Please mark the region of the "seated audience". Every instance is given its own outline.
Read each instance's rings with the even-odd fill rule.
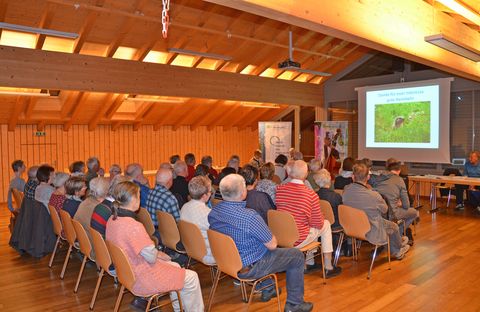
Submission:
[[[186,178],[187,182],[191,180],[195,175],[195,163],[196,165],[195,155],[192,153],[188,153],[184,156],[184,160],[187,166],[187,173]]]
[[[170,156],[169,161],[172,166],[179,160],[181,160],[181,159],[180,155],[177,154],[175,155]]]
[[[184,204],[180,212],[180,219],[194,224],[198,226],[205,241],[207,249],[207,254],[203,257],[203,262],[207,264],[215,264],[215,260],[211,252],[207,232],[209,228],[208,216],[211,210],[206,204],[209,201],[211,193],[211,180],[204,176],[196,176],[188,183],[189,193],[192,200]]]
[[[24,196],[29,199],[34,200],[35,198],[35,190],[39,183],[36,176],[37,174],[38,166],[33,166],[29,168],[28,173],[28,179],[24,189]]]
[[[204,305],[198,275],[193,271],[180,268],[178,264],[172,263],[169,256],[157,250],[142,224],[135,219],[135,213],[140,207],[139,188],[137,184],[128,181],[117,184],[113,192],[114,202],[114,215],[107,221],[106,239],[122,249],[125,253],[131,265],[135,278],[133,289],[135,293],[141,296],[147,296],[153,293],[166,292],[179,289],[183,307],[186,312],[204,312]],[[172,292],[170,295],[173,302],[174,311],[180,311],[179,304],[176,300],[176,293]]]
[[[87,166],[87,172],[85,176],[85,177],[87,188],[89,188],[89,184],[92,179],[97,177],[99,176],[98,173],[100,169],[100,163],[97,157],[92,157],[88,159],[86,164]]]
[[[198,164],[195,170],[195,177],[198,176],[203,176],[207,177],[213,181],[210,177],[209,173],[209,169],[208,166],[202,164]]]
[[[186,162],[180,160],[175,163],[173,167],[174,172],[176,177],[173,180],[172,187],[171,185],[170,190],[179,200],[180,198],[179,204],[180,208],[184,203],[188,202],[188,194],[189,196],[188,187],[188,182],[187,178],[189,174],[188,169]]]
[[[295,151],[293,155],[293,159],[291,160],[303,160],[303,153],[302,153],[299,151]]]
[[[469,160],[465,163],[464,168],[463,175],[468,177],[472,177],[479,178],[480,176],[480,152],[476,151],[472,151],[469,155]],[[464,210],[464,191],[469,188],[469,186],[465,185],[455,185],[456,206],[455,210]],[[479,212],[480,210],[478,204],[480,203],[477,199],[479,196],[477,194],[473,194],[472,198],[473,200],[473,204]],[[476,189],[474,187],[470,187],[470,190]]]
[[[69,170],[71,174],[71,176],[84,176],[85,174],[86,166],[84,162],[82,161],[76,161],[69,165]]]
[[[60,211],[63,207],[64,202],[66,199],[65,184],[68,179],[69,179],[69,175],[65,173],[61,172],[57,172],[53,181],[53,185],[55,189],[51,196],[49,201],[49,205],[53,206],[57,212],[58,214]]]
[[[288,160],[294,160],[295,150],[295,148],[291,147],[289,150],[289,155]]]
[[[285,168],[284,166],[287,176],[287,178],[282,181],[281,185],[283,185],[291,182],[292,180],[292,176],[291,178],[290,173],[292,170],[293,165],[294,167],[295,160],[289,160],[285,166]],[[309,181],[305,179],[303,183],[309,188],[313,190],[313,188],[309,182]]]
[[[223,168],[219,175],[217,180],[214,183],[214,185],[218,186],[220,183],[222,179],[231,174],[235,174],[236,172],[234,168],[230,167],[227,167]],[[221,193],[219,189],[216,190],[214,197],[216,199],[222,199]]]
[[[11,166],[14,173],[14,177],[10,182],[8,190],[7,199],[7,203],[8,209],[12,212],[17,211],[21,208],[19,207],[14,207],[13,205],[12,194],[12,190],[15,189],[19,191],[20,192],[24,192],[25,185],[25,181],[22,177],[22,176],[26,169],[26,167],[23,161],[21,160],[15,160],[12,164]]]
[[[274,165],[270,162],[267,163],[260,167],[259,171],[260,179],[256,184],[255,189],[260,192],[263,192],[268,194],[272,202],[273,206],[274,206],[277,185],[272,181],[273,177],[274,177],[275,169]]]
[[[264,161],[262,157],[262,151],[258,149],[256,150],[255,150],[252,158],[250,159],[249,164],[249,165],[253,166],[258,169],[264,164]]]
[[[180,217],[180,211],[177,199],[169,190],[173,183],[172,171],[167,169],[158,169],[156,176],[156,184],[154,188],[150,192],[146,201],[146,208],[150,214],[152,220],[155,227],[158,228],[158,224],[156,212],[158,211],[163,211],[169,213],[178,221]]]
[[[351,157],[347,157],[343,160],[342,167],[342,168],[339,175],[335,177],[334,186],[335,189],[341,189],[343,190],[345,186],[350,184],[353,183],[352,174],[353,166],[355,162],[355,160]]]
[[[368,169],[364,163],[354,164],[353,171],[353,176],[354,182],[346,187],[343,193],[342,200],[344,204],[352,207],[358,209],[365,211],[369,220],[372,229],[365,236],[371,244],[383,244],[387,242],[387,234],[390,239],[390,253],[398,260],[402,259],[408,251],[410,247],[408,244],[408,238],[400,236],[399,228],[397,224],[383,218],[381,214],[386,214],[388,210],[388,206],[379,193],[371,190],[367,187],[367,183],[369,176]]]
[[[247,192],[244,179],[240,175],[232,174],[221,180],[220,188],[224,201],[213,208],[208,217],[211,229],[230,236],[236,245],[242,261],[243,267],[238,274],[240,278],[251,279],[259,278],[267,274],[286,271],[287,300],[284,311],[310,311],[314,308],[312,303],[304,301],[304,275],[303,271],[304,263],[304,255],[296,248],[277,248],[277,241],[270,231],[268,227],[258,213],[250,209],[246,209],[245,199]],[[262,290],[262,301],[268,301],[277,295],[273,286]]]
[[[251,165],[246,165],[240,170],[239,174],[245,179],[247,191],[246,202],[246,207],[255,210],[262,218],[268,225],[268,217],[267,219],[268,210],[274,209],[274,205],[268,194],[255,189],[256,181],[257,183],[258,172],[257,168]]]
[[[321,160],[317,159],[312,159],[309,164],[309,172],[307,177],[307,181],[310,183],[312,187],[315,192],[318,192],[319,188],[319,187],[316,183],[314,177],[315,174],[319,172],[320,169],[322,169],[322,165]]]
[[[208,156],[203,156],[201,160],[201,164],[207,166],[209,169],[209,177],[213,182],[218,176],[218,172],[213,167],[213,161],[212,156],[206,155]]]
[[[286,172],[284,167],[287,163],[288,162],[288,158],[285,155],[281,154],[275,158],[275,175],[279,177],[280,181],[283,181],[286,177]]]
[[[43,204],[48,211],[48,204],[51,196],[55,189],[52,185],[51,185],[55,176],[54,168],[48,165],[43,165],[38,168],[37,173],[37,179],[39,183],[35,190],[35,199]]]
[[[113,164],[110,166],[109,173],[109,179],[112,180],[115,176],[123,174],[122,173],[122,168],[117,164]]]
[[[335,223],[330,226],[333,228],[340,226],[339,222],[338,211],[338,205],[342,204],[342,196],[336,192],[331,189],[331,176],[327,169],[320,169],[313,177],[316,183],[319,187],[317,194],[321,200],[325,200],[329,202],[332,208],[335,219]]]
[[[150,191],[150,188],[148,179],[144,176],[143,172],[143,168],[140,164],[136,163],[132,163],[127,166],[125,171],[125,175],[128,177],[135,183],[140,187],[140,203],[141,207],[145,207],[146,205],[146,201]]]
[[[111,217],[112,213],[112,208],[114,200],[113,195],[113,191],[116,185],[122,182],[129,181],[131,180],[127,177],[120,175],[116,175],[110,182],[107,195],[104,200],[95,207],[92,213],[90,222],[90,226],[98,232],[105,238],[105,233],[107,221]]]
[[[64,201],[63,210],[67,211],[70,215],[73,218],[78,209],[79,206],[82,200],[81,198],[85,195],[87,189],[85,179],[82,177],[76,176],[69,178],[65,183],[66,200]]]
[[[387,172],[377,178],[376,185],[374,189],[376,191],[386,198],[388,204],[391,209],[391,213],[388,218],[391,220],[405,220],[406,233],[410,244],[413,244],[413,237],[411,229],[409,227],[419,215],[419,212],[415,209],[410,207],[410,202],[406,186],[403,179],[399,176],[401,169],[401,162],[400,162],[394,158],[389,158],[386,162],[386,166]],[[403,233],[403,228],[400,228],[400,232]]]
[[[302,160],[298,160],[294,162],[289,175],[292,179],[288,184],[278,186],[277,191],[276,202],[277,210],[289,212],[294,218],[300,238],[295,242],[295,248],[301,248],[321,238],[321,246],[325,267],[325,277],[330,278],[341,274],[341,268],[332,266],[332,256],[333,251],[331,226],[328,220],[325,220],[320,208],[319,198],[315,192],[304,185],[304,181],[307,177],[308,171],[307,163]],[[314,259],[310,254],[307,263],[307,272],[316,270],[321,267],[315,264]]]
[[[235,169],[235,173],[238,173],[241,168],[240,167],[240,157],[237,155],[232,155],[227,163],[226,167],[234,168]]]

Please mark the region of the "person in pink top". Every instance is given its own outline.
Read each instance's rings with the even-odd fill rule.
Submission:
[[[135,283],[132,290],[137,294],[145,297],[154,293],[179,290],[184,310],[188,312],[200,312],[205,310],[198,276],[196,272],[180,268],[178,264],[171,262],[169,256],[157,250],[148,235],[143,225],[135,220],[135,212],[139,209],[140,197],[139,188],[134,182],[127,181],[117,184],[112,193],[115,200],[113,203],[114,213],[107,223],[106,230],[106,240],[110,241],[121,248],[126,253],[135,276]],[[171,296],[175,311],[180,311],[175,292],[171,292]]]
[[[277,187],[276,200],[277,210],[288,212],[294,217],[299,234],[299,238],[295,243],[295,247],[301,248],[321,238],[321,247],[324,258],[326,277],[328,278],[336,276],[341,273],[341,268],[332,266],[331,257],[333,250],[331,228],[329,221],[324,219],[321,209],[318,195],[311,189],[305,186],[304,182],[308,174],[308,164],[302,160],[295,160],[292,164],[289,175],[293,179],[288,183]],[[320,268],[314,262],[313,256],[307,263],[307,272],[311,272]]]

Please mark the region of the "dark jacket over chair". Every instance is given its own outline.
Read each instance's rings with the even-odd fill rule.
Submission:
[[[53,227],[51,218],[46,208],[42,203],[25,197],[22,204],[9,244],[21,254],[28,253],[33,257],[40,258],[52,252],[54,248],[56,240],[56,236],[53,231]]]

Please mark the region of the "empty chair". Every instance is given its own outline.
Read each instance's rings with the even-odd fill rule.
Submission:
[[[90,307],[91,311],[93,309],[100,286],[105,272],[116,279],[116,274],[113,274],[110,269],[112,262],[110,255],[104,240],[102,236],[99,232],[92,228],[90,228],[90,233],[92,238],[93,248],[95,252],[96,262],[100,269],[94,293],[91,300]]]
[[[212,305],[215,292],[222,272],[240,281],[240,283],[242,294],[242,299],[250,305],[255,290],[258,283],[268,279],[272,279],[275,285],[276,292],[278,295],[278,283],[276,274],[269,274],[255,280],[242,279],[238,277],[238,273],[243,267],[241,259],[237,248],[232,238],[224,234],[212,230],[208,230],[208,237],[213,255],[217,263],[218,269],[215,275],[215,278],[210,295],[207,311],[210,311]],[[252,285],[252,289],[249,297],[247,294],[246,284]],[[281,311],[279,295],[277,297],[278,311]],[[262,289],[256,289],[259,291]]]
[[[149,213],[145,208],[141,207],[140,208],[137,212],[137,216],[138,220],[139,221],[143,224],[145,228],[147,233],[155,244],[156,247],[158,247],[159,242],[158,238],[154,235],[155,231],[155,228],[153,222]]]
[[[53,263],[54,258],[56,254],[57,249],[63,239],[64,242],[66,239],[63,235],[62,230],[63,232],[62,224],[59,216],[57,212],[53,206],[49,205],[49,210],[52,221],[53,226],[53,230],[57,238],[53,252],[52,252],[48,266],[51,268]]]
[[[20,191],[16,190],[18,189],[13,188],[12,191],[13,198],[16,204],[17,209],[20,209],[21,206],[23,201],[24,195],[24,193]]]
[[[79,248],[83,256],[83,260],[80,269],[79,273],[74,290],[75,294],[78,290],[79,284],[81,280],[83,273],[87,260],[91,260],[94,261],[91,256],[92,252],[92,248],[91,243],[86,232],[81,223],[76,220],[72,219],[71,221],[75,231],[79,244]]]
[[[282,247],[287,247],[289,248],[294,247],[294,243],[299,239],[299,235],[296,223],[294,217],[289,213],[285,211],[269,210],[268,213],[268,225],[270,229],[277,239],[278,245]],[[316,241],[298,249],[307,255],[305,261],[306,261],[314,257],[313,251],[320,248],[321,243]],[[322,267],[325,268],[323,254],[321,257]],[[325,284],[325,270],[323,269],[323,278]],[[310,257],[309,254],[313,254]]]
[[[162,243],[166,247],[176,252],[184,254],[186,252],[178,249],[177,245],[180,241],[180,234],[176,223],[174,217],[170,214],[166,212],[161,211],[157,211],[158,229]]]
[[[114,312],[117,312],[119,309],[123,295],[126,289],[134,295],[139,296],[133,292],[133,286],[135,283],[135,276],[129,261],[126,255],[123,250],[111,242],[106,240],[106,245],[114,263],[119,282],[121,283],[121,287],[115,305]],[[169,295],[168,291],[163,293],[158,293],[152,294],[148,296],[148,301],[146,311],[150,311],[152,303],[155,299],[155,303],[157,303],[158,298],[164,296]],[[181,312],[183,309],[182,304],[180,296],[179,290],[175,290],[179,302],[180,310]]]
[[[60,210],[60,215],[66,239],[69,245],[60,276],[61,279],[63,279],[69,260],[72,250],[75,246],[76,237],[76,233],[72,223],[72,220],[70,215],[67,211],[63,210]]]
[[[366,234],[370,231],[371,227],[367,216],[364,211],[345,205],[339,205],[339,221],[344,231],[340,235],[339,245],[337,246],[336,255],[336,260],[337,262],[340,249],[341,244],[345,235],[352,238],[352,242],[354,258],[357,259],[357,247],[356,241],[357,239],[367,241]],[[378,247],[387,244],[387,253],[389,268],[390,269],[390,241],[387,234],[385,244],[374,244],[375,248],[369,270],[367,279],[370,279],[373,265],[376,255]]]

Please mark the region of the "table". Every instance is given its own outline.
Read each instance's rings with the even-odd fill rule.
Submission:
[[[427,175],[422,176],[417,175],[413,176],[408,176],[409,181],[413,182],[415,185],[415,199],[414,206],[418,206],[420,203],[420,183],[422,182],[431,184],[432,203],[430,212],[434,213],[438,210],[435,190],[435,186],[442,183],[462,185],[476,186],[480,186],[480,178],[475,178],[463,176],[449,176]]]

